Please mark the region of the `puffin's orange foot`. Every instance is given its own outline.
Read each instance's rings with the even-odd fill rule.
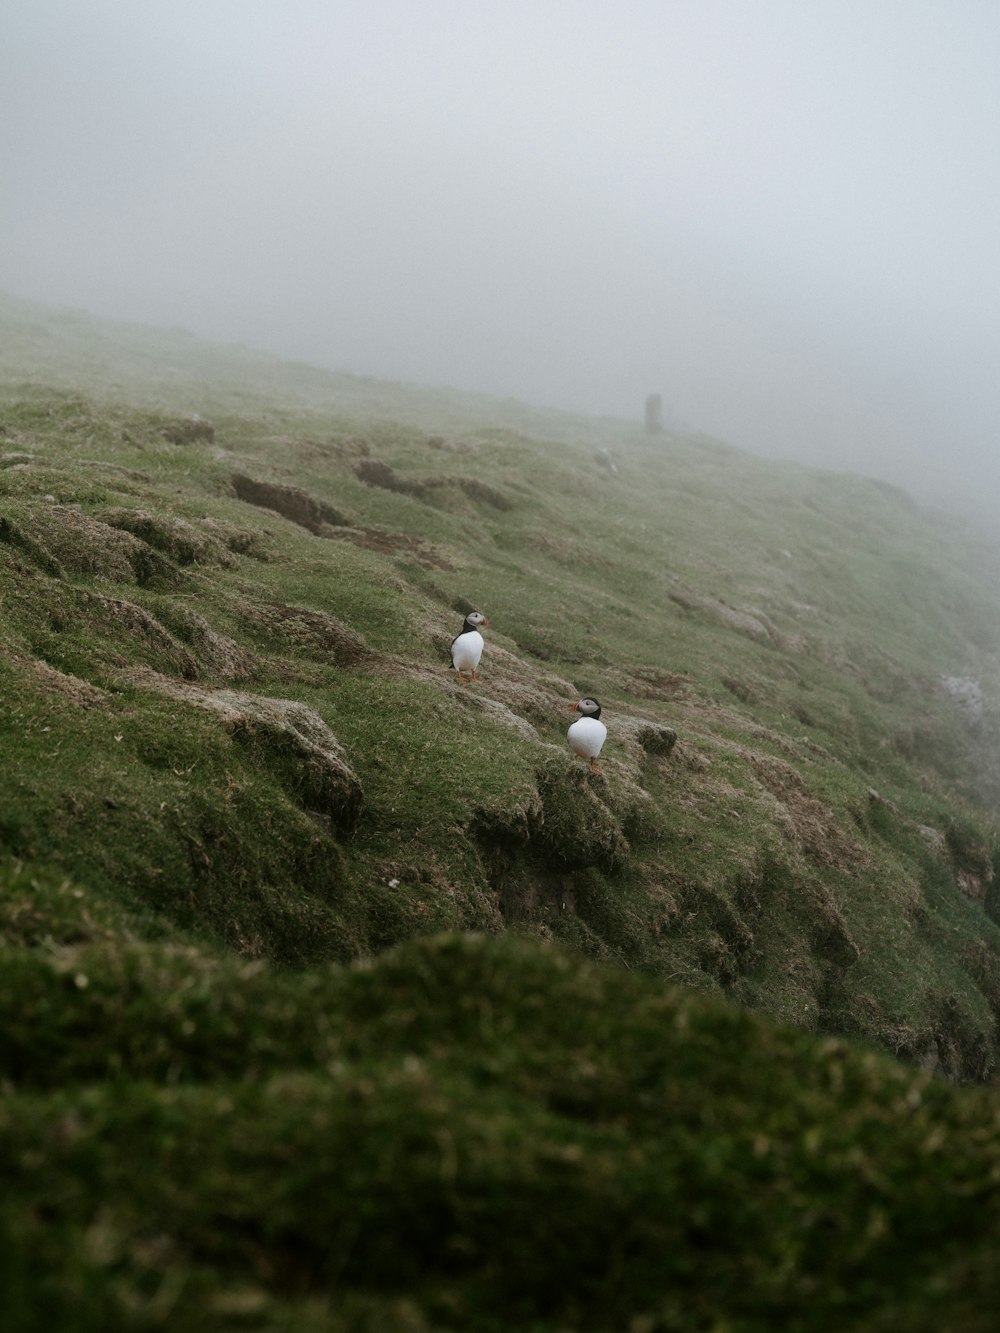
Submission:
[[[591,757],[590,764],[590,768],[591,772],[599,776],[603,776],[603,771],[598,768],[594,759]]]

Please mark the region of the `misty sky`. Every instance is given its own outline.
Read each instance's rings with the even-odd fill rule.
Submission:
[[[377,0],[0,0],[0,287],[19,295],[257,346],[339,369],[469,387],[598,414],[640,416],[645,394],[658,390],[678,421],[760,452],[897,479],[922,496],[1000,498],[1000,373],[1000,5],[991,0]]]

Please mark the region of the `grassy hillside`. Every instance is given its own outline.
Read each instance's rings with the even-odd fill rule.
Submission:
[[[1000,611],[996,551],[953,518],[920,509],[894,487],[757,459],[720,443],[319,371],[152,330],[128,330],[7,300],[0,304],[0,669],[6,789],[0,817],[5,1163],[19,1183],[2,1207],[8,1285],[22,1328],[867,1328],[986,1328],[997,1199],[996,1097],[945,1084],[994,1081],[1000,1054],[1000,893],[995,886]],[[564,741],[569,707],[585,692],[600,698],[609,732],[598,778],[573,761]],[[479,683],[458,683],[446,647],[472,605],[491,616]]]

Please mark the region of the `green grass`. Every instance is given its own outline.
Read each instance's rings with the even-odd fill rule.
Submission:
[[[289,961],[349,957],[405,939],[421,928],[515,928],[669,976],[694,966],[702,981],[786,1019],[823,1010],[817,978],[783,1000],[786,938],[794,939],[806,975],[819,901],[850,917],[864,966],[880,968],[865,945],[896,915],[903,969],[946,991],[955,963],[936,945],[931,977],[906,916],[925,849],[898,845],[891,859],[862,816],[869,783],[893,796],[921,790],[922,822],[940,831],[990,799],[992,712],[973,733],[935,682],[946,671],[996,679],[981,627],[993,612],[956,532],[874,485],[755,462],[737,452],[613,431],[622,469],[612,479],[595,463],[591,443],[483,428],[435,448],[422,428],[267,408],[258,415],[219,414],[214,443],[170,444],[168,413],[15,388],[4,411],[5,428],[37,461],[3,470],[6,634],[25,707],[38,695],[38,660],[104,694],[84,706],[43,695],[57,731],[5,719],[21,782],[6,844],[16,856],[61,857],[77,877],[116,881],[128,901],[155,907],[184,929],[206,929],[242,951]],[[366,794],[361,822],[348,840],[316,820],[309,791],[275,752],[228,737],[204,711],[158,694],[141,670],[210,690],[230,685],[309,704],[344,743]],[[771,947],[754,944],[755,980],[733,966],[711,917],[733,917],[729,933],[768,936],[735,903],[735,890],[760,862],[784,867],[801,903]],[[611,726],[607,783],[564,783],[565,703],[584,690],[602,697]],[[237,470],[308,494],[350,515],[353,528],[318,536],[274,513],[233,499],[229,483]],[[483,686],[457,689],[446,669],[446,646],[469,603],[486,607],[493,623]],[[682,736],[670,762],[628,748],[615,717],[664,721]],[[877,986],[875,1014],[840,1017],[875,1039],[915,1003],[912,985]],[[363,483],[355,469],[367,455],[404,482],[452,479],[417,496]],[[463,479],[508,498],[503,511],[456,484]],[[501,863],[476,832],[487,824],[506,848]],[[701,894],[709,904],[706,923],[679,903]],[[85,818],[65,815],[86,785]],[[974,926],[995,946],[993,922]],[[957,871],[946,845],[941,874]]]
[[[371,969],[284,975],[208,960],[188,949],[106,951],[98,945],[1,971],[7,1031],[31,1028],[7,1060],[18,1083],[3,1105],[5,1266],[12,1327],[294,1327],[406,1327],[463,1329],[652,1327],[985,1329],[998,1289],[991,1240],[997,1233],[997,1111],[993,1100],[955,1090],[841,1042],[814,1040],[730,1008],[524,943],[468,937],[438,939],[385,956]]]
[[[719,443],[460,395],[327,374],[174,335],[33,310],[0,300],[0,736],[7,778],[0,816],[0,991],[5,1162],[16,1185],[0,1207],[2,1279],[20,1328],[807,1329],[982,1328],[996,1289],[986,1254],[996,1238],[995,1100],[951,1083],[996,1083],[999,1009],[997,551],[976,533],[880,484],[759,460]],[[569,706],[585,692],[600,698],[609,730],[599,779],[573,763],[564,740]],[[479,684],[456,683],[446,649],[472,604],[491,616]],[[944,675],[980,681],[983,715],[966,717],[941,684]],[[238,498],[235,475],[270,486],[285,515]],[[171,442],[195,411],[210,421],[215,437]],[[675,731],[673,750],[643,738],[644,726]]]

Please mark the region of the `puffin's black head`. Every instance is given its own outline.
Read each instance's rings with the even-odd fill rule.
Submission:
[[[472,611],[466,616],[463,627],[463,632],[475,631],[489,625],[489,620],[484,614],[478,611]]]
[[[587,697],[581,700],[574,705],[570,711],[578,712],[583,716],[599,719],[602,711],[599,702],[595,699]]]

